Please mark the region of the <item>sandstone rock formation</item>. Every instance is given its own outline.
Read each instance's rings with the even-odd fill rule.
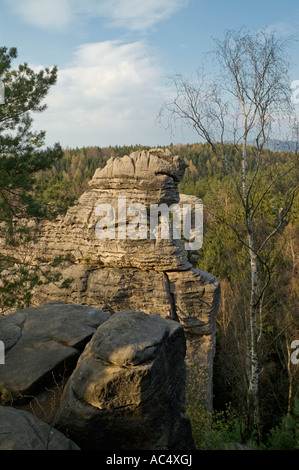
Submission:
[[[96,308],[79,305],[66,305],[58,303],[52,303],[38,307],[25,309],[0,318],[0,338],[5,344],[5,364],[0,366],[0,385],[9,391],[14,404],[22,404],[31,400],[33,396],[41,392],[48,386],[53,384],[53,374],[58,382],[60,374],[70,374],[75,366],[79,356],[95,331],[108,317],[104,312]]]
[[[187,164],[178,156],[174,156],[169,150],[153,149],[148,151],[136,152],[122,158],[111,158],[105,167],[96,171],[90,183],[90,189],[81,196],[76,205],[70,207],[65,216],[58,217],[55,222],[43,221],[30,222],[37,232],[37,238],[26,250],[31,261],[55,273],[59,273],[66,282],[62,288],[60,283],[51,282],[37,287],[33,294],[32,306],[55,301],[82,304],[97,307],[110,315],[120,310],[136,310],[165,317],[170,305],[174,318],[183,325],[187,342],[186,362],[193,362],[208,372],[207,395],[210,403],[212,395],[212,367],[215,345],[215,316],[217,311],[220,291],[219,283],[213,275],[193,268],[186,255],[183,240],[173,238],[171,229],[169,238],[150,238],[150,212],[151,204],[178,204],[180,200],[178,186]],[[134,215],[132,211],[124,218],[124,205],[128,208],[134,205],[138,209],[140,204],[144,207],[147,234],[146,238],[123,237],[128,231]],[[99,209],[104,204],[109,204],[114,208],[115,228],[115,239],[100,239],[96,230],[101,219]],[[68,256],[68,260],[55,267],[51,265],[54,260]]]
[[[31,414],[31,413],[6,406],[0,406],[0,450],[80,450],[78,446],[57,430]]]
[[[54,423],[55,427],[70,436],[82,449],[121,450],[190,450],[194,448],[189,420],[185,412],[185,340],[182,326],[177,322],[163,319],[158,316],[135,311],[119,311],[99,327],[86,347],[78,362],[77,366],[67,384]]]
[[[100,310],[84,306],[53,303],[38,307],[21,310],[0,320],[0,335],[5,339],[6,349],[5,363],[0,366],[0,404],[6,406],[0,406],[0,449],[13,450],[84,449],[107,450],[190,450],[194,448],[190,422],[185,411],[186,370],[184,361],[186,345],[183,328],[178,322],[136,311],[120,311],[109,318]],[[59,383],[59,372],[63,363],[68,365],[62,372],[67,374]]]

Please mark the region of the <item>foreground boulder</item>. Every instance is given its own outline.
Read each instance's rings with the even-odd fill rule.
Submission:
[[[15,409],[11,407],[4,406],[0,406],[0,450],[80,450],[78,446],[54,428],[45,423],[41,420],[35,417],[30,412]]]
[[[20,404],[32,399],[35,394],[40,392],[46,387],[52,384],[55,376],[57,380],[60,373],[69,374],[73,370],[80,354],[98,326],[109,318],[103,311],[96,308],[87,306],[58,303],[51,303],[38,307],[25,309],[0,318],[0,338],[5,344],[5,364],[0,365],[0,383],[3,388],[8,390],[14,404]]]
[[[185,340],[182,326],[174,321],[136,311],[122,311],[115,314],[98,328],[79,359],[78,363],[65,388],[61,403],[53,425],[66,434],[83,449],[120,450],[147,450],[189,450],[194,448],[189,420],[185,412]]]

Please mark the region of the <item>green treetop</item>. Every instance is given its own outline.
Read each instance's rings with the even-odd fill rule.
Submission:
[[[17,58],[17,48],[0,47],[0,76],[4,97],[0,106],[0,222],[9,223],[15,218],[41,214],[42,210],[35,197],[34,186],[35,176],[38,171],[51,167],[54,161],[62,155],[60,145],[56,144],[51,148],[43,148],[45,141],[45,131],[32,131],[32,112],[43,112],[46,108],[46,104],[41,104],[51,86],[55,84],[57,79],[57,66],[36,72],[29,67],[26,62],[13,69],[11,64],[13,59]]]

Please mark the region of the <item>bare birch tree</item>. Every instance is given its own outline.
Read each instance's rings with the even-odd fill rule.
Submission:
[[[213,152],[223,159],[226,168],[232,178],[242,209],[242,222],[241,227],[224,218],[222,219],[234,232],[247,251],[249,272],[248,304],[244,313],[247,327],[247,406],[247,430],[250,432],[258,426],[258,399],[260,367],[259,360],[259,343],[262,333],[263,299],[271,277],[271,267],[264,253],[267,246],[284,227],[297,190],[296,184],[291,184],[280,202],[279,212],[272,225],[262,233],[258,226],[258,213],[264,200],[273,189],[276,183],[292,172],[296,164],[290,163],[287,170],[278,169],[264,180],[262,193],[260,184],[263,177],[263,149],[275,131],[281,118],[291,117],[292,111],[290,81],[288,77],[289,65],[287,56],[288,40],[275,37],[275,32],[251,32],[241,31],[228,31],[223,40],[216,40],[214,53],[220,68],[220,78],[210,80],[200,71],[196,85],[180,75],[172,76],[172,82],[175,92],[174,100],[162,106],[160,113],[162,120],[166,115],[171,123],[178,120],[184,122],[195,130],[201,139],[209,143]],[[237,158],[233,161],[225,157],[225,142],[234,142]],[[254,153],[254,158],[248,159],[248,145]]]

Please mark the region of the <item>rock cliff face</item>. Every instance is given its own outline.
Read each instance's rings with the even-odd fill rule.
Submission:
[[[56,428],[68,434],[82,449],[122,450],[189,450],[194,448],[189,419],[185,412],[185,340],[182,326],[177,323],[157,316],[134,311],[120,311],[99,327],[81,355],[76,368],[66,386],[54,423]]]
[[[178,187],[186,167],[185,161],[166,150],[152,149],[148,151],[136,152],[122,158],[111,158],[104,169],[97,169],[90,183],[90,189],[81,196],[76,205],[70,208],[64,217],[60,217],[53,223],[45,221],[36,223],[37,239],[30,248],[30,256],[33,262],[48,268],[56,258],[68,256],[68,260],[51,269],[53,273],[60,273],[67,287],[62,288],[53,283],[37,286],[31,304],[38,305],[55,301],[83,304],[101,309],[109,315],[121,310],[135,310],[166,317],[170,306],[173,318],[183,326],[187,343],[186,360],[204,368],[208,373],[207,397],[212,398],[212,367],[215,344],[215,316],[217,311],[220,291],[219,283],[213,275],[193,268],[186,255],[184,241],[174,237],[171,229],[168,238],[154,237],[151,228],[151,205],[169,205],[181,203]],[[106,217],[110,210],[110,218],[106,220],[110,238],[105,238],[102,216]],[[159,219],[157,230],[162,230],[163,221]]]
[[[72,305],[56,303],[51,303],[39,307],[27,308],[0,318],[0,337],[5,346],[5,363],[0,368],[0,384],[10,391],[12,403],[19,405],[28,402],[38,392],[53,381],[53,376],[57,378],[66,370],[74,368],[82,350],[100,325],[109,318],[104,312],[98,309],[81,305]]]
[[[0,336],[5,345],[5,363],[0,366],[0,439],[0,449],[15,450],[64,449],[125,450],[193,450],[194,446],[189,418],[186,414],[185,392],[186,384],[185,354],[186,346],[183,328],[178,322],[136,311],[120,311],[109,317],[100,309],[74,304],[51,303],[18,311],[0,319]]]

